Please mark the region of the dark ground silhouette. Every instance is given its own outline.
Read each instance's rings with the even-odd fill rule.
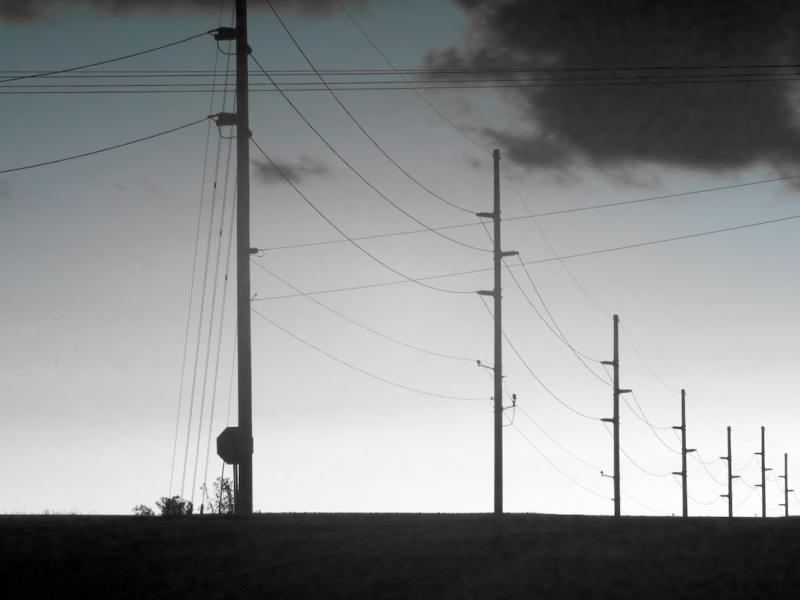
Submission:
[[[90,516],[0,516],[0,563],[3,567],[3,598],[271,598],[611,598],[615,599],[762,598],[800,598],[800,519],[624,518],[529,515],[488,515],[292,514],[288,515],[259,515],[240,521],[211,516],[174,519]]]

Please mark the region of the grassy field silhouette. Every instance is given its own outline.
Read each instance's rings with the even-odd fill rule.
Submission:
[[[169,519],[104,516],[0,516],[0,546],[5,574],[4,598],[148,598],[610,598],[617,599],[800,598],[800,519],[603,517],[514,514],[497,517],[486,514],[267,514],[239,520],[212,516]]]

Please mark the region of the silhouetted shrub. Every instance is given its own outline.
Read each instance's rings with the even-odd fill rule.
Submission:
[[[146,517],[154,516],[154,510],[147,505],[141,504],[133,507],[132,511],[135,516],[139,516]]]
[[[160,500],[156,501],[156,507],[160,510],[161,516],[178,516],[191,515],[193,511],[193,506],[192,502],[182,498],[179,496],[175,496],[171,497],[162,497]]]
[[[213,484],[213,491],[210,495],[205,489],[205,505],[206,509],[209,513],[226,514],[234,514],[234,497],[232,481],[228,478],[218,477]]]

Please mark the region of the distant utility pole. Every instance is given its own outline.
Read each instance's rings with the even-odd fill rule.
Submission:
[[[519,254],[514,251],[503,252],[501,244],[500,174],[500,151],[496,148],[493,152],[494,180],[494,201],[493,212],[489,213],[483,212],[475,213],[479,218],[493,219],[494,265],[494,289],[490,291],[482,290],[477,293],[481,295],[492,296],[494,300],[494,363],[493,367],[494,377],[494,514],[503,514],[503,442],[502,433],[503,393],[502,382],[503,378],[502,369],[502,302],[501,271],[503,258]]]
[[[789,489],[788,470],[788,455],[786,452],[784,455],[784,475],[778,476],[784,479],[784,502],[780,505],[784,507],[785,513],[785,517],[789,516],[788,506],[789,506],[788,496],[790,492],[795,490]]]
[[[234,465],[235,514],[239,516],[251,515],[253,508],[253,477],[252,396],[250,286],[250,181],[249,173],[250,161],[249,96],[248,62],[251,51],[248,41],[247,0],[235,0],[236,28],[220,28],[214,33],[217,41],[236,41],[236,113],[221,113],[214,116],[218,127],[235,125],[237,144],[237,338],[238,362],[238,428],[227,428],[218,439],[218,453],[225,461]]]
[[[731,441],[731,427],[727,426],[727,456],[720,457],[721,460],[727,461],[727,466],[728,474],[727,479],[728,493],[720,495],[720,496],[728,499],[728,516],[733,518],[733,488],[732,484],[734,478],[739,478],[739,475],[732,475],[732,464]]]
[[[766,471],[772,470],[770,468],[766,468],[765,463],[765,430],[764,426],[761,426],[761,451],[754,454],[761,456],[761,483],[756,485],[756,487],[762,487],[762,517],[766,517]]]
[[[613,417],[600,419],[604,422],[609,422],[613,424],[614,451],[613,457],[614,459],[614,516],[620,516],[620,467],[619,400],[620,394],[629,393],[633,390],[627,389],[620,389],[619,384],[619,339],[618,335],[619,317],[615,313],[613,316],[613,361],[602,361],[602,364],[613,366]]]
[[[685,390],[681,389],[681,426],[673,426],[673,429],[680,430],[682,435],[682,448],[681,452],[682,458],[682,470],[679,472],[673,472],[674,475],[680,475],[682,480],[682,517],[688,517],[688,500],[687,477],[687,453],[696,451],[693,449],[687,449],[686,444],[686,427],[685,404]]]

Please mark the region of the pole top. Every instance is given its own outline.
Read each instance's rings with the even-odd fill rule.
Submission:
[[[497,159],[500,159],[500,150],[496,148],[496,149],[493,150],[493,157]]]

